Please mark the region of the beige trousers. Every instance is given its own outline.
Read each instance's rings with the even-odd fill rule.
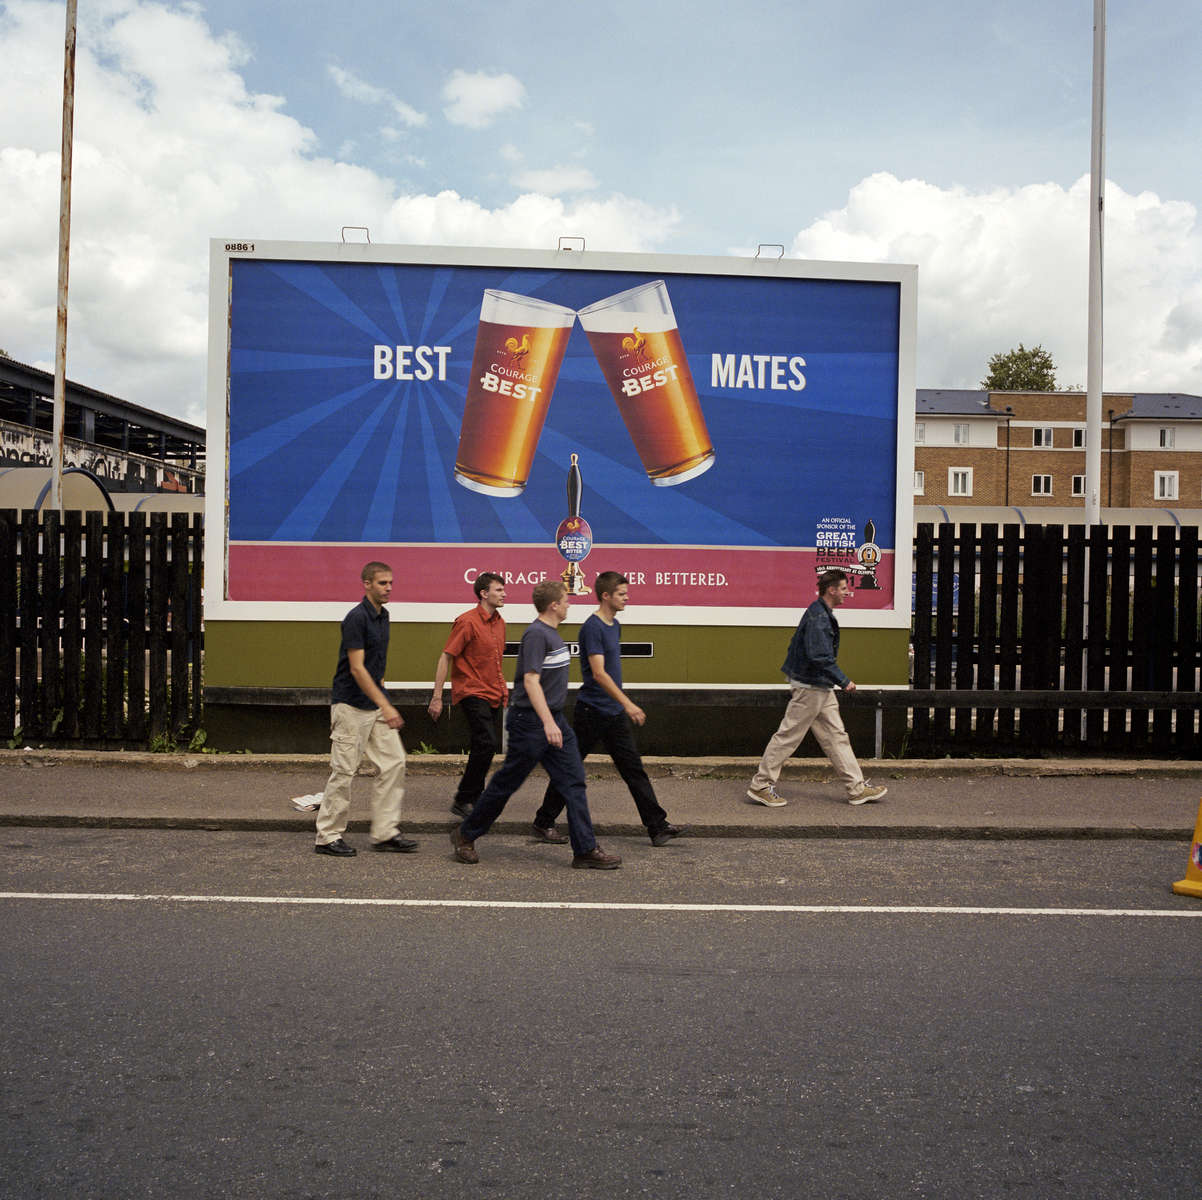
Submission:
[[[779,727],[764,752],[750,787],[761,788],[778,781],[784,762],[794,753],[810,729],[851,797],[857,794],[864,788],[863,774],[852,750],[842,721],[833,689],[809,688],[793,685],[791,698]]]
[[[362,709],[340,703],[331,706],[331,771],[324,790],[324,797],[316,819],[316,840],[318,844],[327,844],[340,838],[346,829],[350,804],[350,786],[361,762],[365,760],[379,771],[372,783],[371,805],[372,809],[371,838],[373,842],[384,842],[397,834],[402,810],[406,761],[404,748],[399,732],[389,728],[378,709]]]

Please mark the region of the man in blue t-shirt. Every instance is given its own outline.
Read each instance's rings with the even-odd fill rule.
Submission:
[[[360,572],[365,598],[342,620],[339,656],[331,690],[331,770],[317,816],[315,852],[345,858],[357,853],[343,838],[349,811],[351,782],[364,758],[379,770],[372,785],[372,849],[389,852],[414,852],[419,843],[402,837],[398,832],[404,794],[405,752],[399,733],[404,720],[389,700],[383,685],[389,641],[389,616],[384,606],[390,598],[393,582],[392,569],[382,562],[368,562]]]
[[[506,757],[465,820],[450,833],[456,860],[472,865],[480,861],[473,842],[488,832],[512,795],[537,765],[541,764],[566,800],[574,868],[614,869],[621,865],[620,857],[606,853],[596,842],[587,801],[584,772],[574,733],[562,715],[568,688],[569,650],[556,630],[567,614],[571,602],[563,582],[546,579],[534,587],[533,600],[538,616],[522,636],[507,723],[509,737]]]
[[[638,751],[633,726],[645,724],[645,713],[622,692],[619,615],[628,604],[628,579],[617,572],[609,571],[599,574],[594,585],[600,608],[585,621],[579,633],[580,660],[583,682],[576,701],[573,724],[582,760],[598,743],[603,744],[631,793],[653,846],[663,846],[686,830],[671,824],[657,798]],[[562,840],[554,825],[565,804],[552,779],[534,821],[534,834],[546,841]]]

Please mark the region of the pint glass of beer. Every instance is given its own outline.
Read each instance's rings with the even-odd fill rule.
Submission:
[[[597,302],[581,310],[578,315],[647,474],[655,486],[672,486],[698,476],[714,464],[715,454],[698,399],[664,281],[656,280]]]
[[[556,380],[575,319],[574,310],[535,298],[489,289],[484,294],[454,471],[454,479],[470,490],[497,497],[517,496],[524,490]]]

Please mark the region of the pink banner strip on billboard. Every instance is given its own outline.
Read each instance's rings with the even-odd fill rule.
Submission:
[[[471,583],[482,570],[503,574],[510,589],[510,602],[529,602],[529,588],[544,578],[559,578],[565,565],[555,549],[543,546],[404,545],[251,543],[230,542],[228,600],[278,603],[352,601],[360,590],[359,577],[363,564],[374,559],[390,564],[395,576],[392,603],[472,603]],[[587,584],[602,570],[617,570],[631,579],[632,598],[640,605],[708,607],[802,608],[812,600],[820,556],[812,550],[596,546],[582,566]],[[849,609],[880,610],[894,607],[893,552],[887,550],[874,568],[875,589],[852,555],[839,562],[829,551],[822,554],[821,566],[842,566],[850,575],[855,595],[848,600]]]

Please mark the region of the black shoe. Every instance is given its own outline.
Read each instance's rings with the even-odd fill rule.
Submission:
[[[348,857],[357,855],[356,849],[348,845],[341,837],[331,842],[322,844],[316,844],[314,848],[315,853],[341,857]]]
[[[372,849],[376,851],[410,853],[417,850],[419,843],[413,840],[405,839],[398,834],[384,841],[372,843]]]
[[[650,839],[653,846],[658,847],[664,846],[671,840],[688,832],[688,827],[678,827],[670,824],[666,824],[655,832],[650,834]]]
[[[471,814],[472,806],[457,799],[450,807],[450,812],[461,820],[465,820]]]
[[[569,843],[569,837],[561,832],[553,825],[547,829],[536,824],[531,827],[534,838],[543,843],[560,845]]]

